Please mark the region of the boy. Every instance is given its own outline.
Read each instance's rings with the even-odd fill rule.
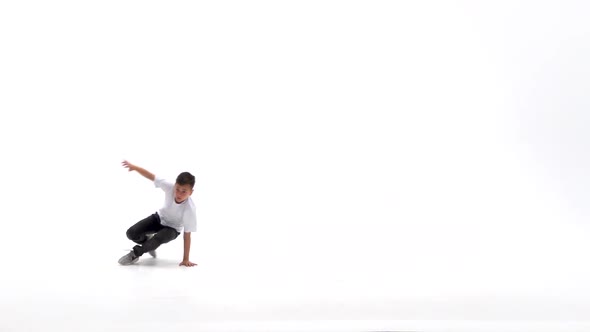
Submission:
[[[155,258],[156,256],[155,250],[162,244],[172,241],[183,231],[184,245],[184,254],[183,259],[179,266],[185,266],[189,267],[197,265],[189,260],[191,240],[191,232],[196,232],[196,207],[190,196],[192,195],[196,177],[187,172],[179,174],[174,184],[156,176],[148,171],[125,160],[121,164],[130,171],[135,171],[153,182],[156,188],[161,188],[165,193],[165,199],[163,207],[157,212],[135,224],[127,230],[127,237],[138,244],[130,252],[119,259],[120,265],[129,265],[138,261],[140,256],[147,252]]]

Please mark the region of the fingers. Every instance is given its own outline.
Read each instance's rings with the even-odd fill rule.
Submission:
[[[125,159],[122,163],[123,167],[128,168],[129,171],[132,171],[133,169],[133,165],[127,161]]]
[[[190,262],[182,262],[178,265],[180,266],[184,266],[191,267],[198,265],[194,263],[189,261]]]

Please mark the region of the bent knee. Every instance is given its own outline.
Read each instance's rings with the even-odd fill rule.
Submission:
[[[126,235],[128,239],[133,240],[137,237],[137,236],[133,230],[134,229],[130,228],[126,231]]]

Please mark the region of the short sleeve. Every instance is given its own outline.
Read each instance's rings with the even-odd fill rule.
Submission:
[[[185,209],[184,222],[184,232],[196,232],[197,223],[196,222],[196,211],[195,207],[192,203],[190,207],[190,208],[186,210]]]
[[[174,186],[174,184],[164,179],[157,176],[156,175],[154,182],[154,184],[156,188],[160,188],[165,191],[168,192],[173,190]]]

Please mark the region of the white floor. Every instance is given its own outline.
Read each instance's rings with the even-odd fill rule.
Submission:
[[[382,294],[367,282],[365,295],[352,280],[328,280],[333,276],[315,275],[311,267],[300,266],[296,275],[279,263],[277,272],[244,263],[229,267],[218,261],[197,262],[199,266],[192,268],[179,267],[176,257],[178,245],[171,245],[167,248],[161,247],[159,258],[143,257],[137,265],[125,267],[117,265],[117,258],[125,253],[122,248],[105,252],[102,257],[94,252],[84,260],[80,253],[73,252],[68,258],[84,263],[77,267],[65,259],[49,256],[18,259],[13,255],[6,259],[1,278],[0,317],[0,332],[39,331],[323,331],[543,331],[578,332],[590,330],[590,321],[586,320],[590,302],[581,297],[554,297],[541,295],[528,297],[488,296],[474,294],[470,296],[411,296],[407,293],[398,297],[391,295],[392,288],[384,289]]]

